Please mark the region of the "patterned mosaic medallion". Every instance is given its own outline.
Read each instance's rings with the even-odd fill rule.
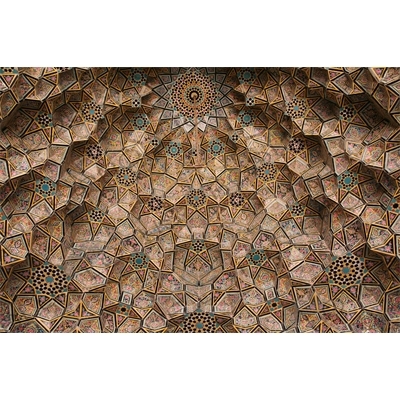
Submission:
[[[329,274],[330,278],[330,282],[345,287],[354,284],[359,284],[364,274],[364,269],[363,260],[349,253],[347,255],[340,257],[334,257],[331,265],[328,269]]]
[[[37,268],[33,268],[31,281],[36,290],[36,293],[41,294],[52,296],[59,294],[66,290],[67,282],[65,273],[59,268],[50,264],[44,263],[41,267]]]
[[[0,258],[0,332],[170,332],[193,333],[242,332],[400,332],[400,70],[396,68],[152,68],[0,67]]]
[[[183,115],[189,118],[202,117],[210,112],[215,103],[217,92],[215,86],[210,77],[204,75],[197,71],[192,71],[178,77],[171,90],[171,100],[176,109]]]
[[[288,102],[287,105],[286,113],[293,119],[303,118],[304,117],[307,110],[307,105],[305,100],[303,99],[295,98]]]
[[[216,330],[216,324],[214,316],[211,314],[207,313],[201,312],[196,312],[192,313],[185,317],[183,324],[182,322],[183,331],[186,333],[214,333]]]

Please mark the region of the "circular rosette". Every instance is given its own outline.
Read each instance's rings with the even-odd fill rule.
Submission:
[[[330,278],[330,283],[336,284],[342,287],[346,287],[352,285],[361,283],[361,280],[365,273],[364,262],[363,258],[359,258],[353,254],[349,253],[344,256],[340,257],[333,257],[333,261],[331,265],[327,270]]]
[[[57,295],[66,291],[67,285],[68,284],[66,275],[63,270],[58,267],[45,262],[43,265],[33,268],[32,273],[31,282],[35,288],[37,294],[44,294],[52,297]]]
[[[211,111],[216,101],[217,93],[215,86],[209,77],[197,71],[193,71],[181,76],[175,81],[171,91],[171,101],[178,112],[191,119],[197,117],[202,118]]]
[[[186,333],[214,333],[216,330],[216,323],[214,315],[210,313],[200,312],[196,311],[186,316],[182,324],[183,331]]]
[[[250,253],[246,255],[247,261],[248,259],[249,264],[259,266],[263,265],[267,260],[267,256],[264,251],[265,250],[257,249],[253,249]]]

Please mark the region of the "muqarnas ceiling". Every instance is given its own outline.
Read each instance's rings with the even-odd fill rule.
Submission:
[[[400,100],[400,68],[32,68],[0,67],[0,255],[0,331],[9,332],[394,332],[400,331]]]

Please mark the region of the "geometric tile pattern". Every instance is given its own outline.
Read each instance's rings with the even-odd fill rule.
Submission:
[[[400,68],[32,68],[0,67],[0,259],[0,332],[400,332]]]

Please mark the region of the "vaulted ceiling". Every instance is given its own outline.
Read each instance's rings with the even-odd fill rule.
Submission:
[[[400,100],[400,68],[32,68],[0,67],[0,331],[13,332],[394,332],[400,331]]]

